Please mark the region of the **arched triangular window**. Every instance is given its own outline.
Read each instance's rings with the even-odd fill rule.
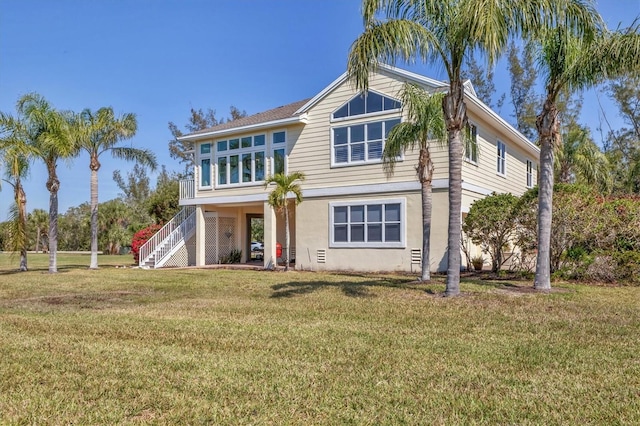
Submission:
[[[348,102],[335,111],[332,117],[335,119],[348,117],[385,111],[397,110],[401,108],[401,103],[396,100],[372,91],[367,91],[366,94],[358,94]]]

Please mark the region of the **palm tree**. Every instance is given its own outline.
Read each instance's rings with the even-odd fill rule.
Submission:
[[[461,71],[464,58],[475,52],[483,53],[491,65],[506,47],[511,36],[518,32],[527,34],[554,23],[556,19],[566,20],[571,26],[579,24],[579,17],[591,9],[591,4],[584,0],[515,0],[500,2],[489,0],[363,0],[363,14],[365,30],[351,46],[348,61],[348,73],[358,90],[367,91],[369,75],[381,63],[394,63],[399,59],[409,62],[420,60],[426,63],[438,63],[444,66],[449,79],[449,89],[442,102],[448,136],[449,168],[448,266],[447,271],[446,296],[459,295],[461,257],[459,247],[461,234],[462,170],[463,139],[462,132],[467,123],[466,105]]]
[[[45,210],[41,209],[34,209],[28,216],[29,225],[35,228],[35,247],[36,254],[41,248],[42,242],[41,238],[48,236],[47,229],[47,223],[49,216]]]
[[[14,193],[14,204],[10,210],[11,234],[12,250],[20,252],[20,271],[27,271],[27,246],[28,242],[27,233],[27,213],[26,206],[27,200],[22,181],[27,176],[31,158],[39,153],[37,149],[29,144],[29,135],[23,117],[15,117],[0,112],[0,156],[6,168],[6,177],[3,181],[12,186]]]
[[[271,183],[275,184],[275,188],[268,194],[268,204],[277,211],[283,211],[285,219],[285,242],[286,246],[285,257],[285,271],[289,271],[290,255],[290,240],[289,217],[289,207],[288,196],[291,192],[294,196],[294,202],[296,206],[302,202],[302,190],[300,186],[296,181],[305,181],[305,175],[301,172],[294,172],[287,175],[283,173],[279,173],[268,177],[265,181],[265,190]]]
[[[58,193],[60,186],[60,182],[57,176],[57,165],[58,159],[69,159],[77,155],[78,150],[69,132],[69,124],[64,114],[57,111],[40,95],[33,93],[23,96],[18,102],[18,110],[26,119],[31,141],[38,148],[39,156],[47,168],[48,176],[46,187],[50,194],[49,207],[49,273],[57,272],[58,220]]]
[[[98,171],[101,165],[99,161],[99,156],[109,150],[114,158],[130,161],[135,161],[143,165],[149,166],[151,170],[155,170],[156,164],[155,154],[151,150],[117,146],[120,141],[133,137],[137,129],[137,122],[135,114],[127,113],[117,117],[112,107],[103,107],[94,112],[88,109],[84,110],[73,119],[73,131],[77,142],[80,148],[88,153],[90,158],[91,181],[90,186],[91,200],[91,254],[90,269],[98,269]]]
[[[393,174],[396,162],[402,152],[419,150],[419,156],[416,168],[417,176],[421,186],[422,208],[422,264],[421,281],[430,281],[430,241],[432,202],[432,182],[434,167],[429,148],[431,142],[435,141],[442,145],[446,143],[447,132],[442,111],[442,101],[444,94],[440,93],[430,95],[420,87],[410,83],[405,83],[399,95],[403,110],[408,116],[408,121],[400,123],[393,128],[388,136],[382,158],[384,168],[388,175]]]
[[[578,182],[597,187],[604,192],[609,192],[613,186],[612,176],[610,170],[609,160],[590,137],[588,129],[582,126],[576,125],[572,125],[567,131],[562,134],[562,144],[556,152],[555,159],[555,174],[554,179],[560,183],[571,183]]]
[[[595,86],[608,78],[613,78],[640,68],[640,38],[637,25],[625,30],[611,32],[603,28],[601,17],[594,11],[589,15],[583,17],[583,28],[587,30],[577,35],[571,28],[561,25],[541,33],[535,41],[538,48],[538,59],[545,82],[546,96],[542,109],[536,120],[540,146],[540,172],[538,222],[538,248],[534,288],[547,291],[551,288],[550,279],[550,252],[554,171],[554,150],[562,144],[558,113],[558,98],[562,91],[573,92]]]

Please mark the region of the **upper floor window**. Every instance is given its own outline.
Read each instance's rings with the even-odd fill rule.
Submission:
[[[391,129],[400,122],[400,118],[388,120],[372,122],[333,128],[332,148],[332,164],[337,165],[343,165],[354,164],[378,161],[381,159],[385,142]]]
[[[247,136],[239,138],[233,138],[216,142],[217,178],[217,185],[222,185],[263,182],[265,178],[265,153],[266,135],[260,133],[259,135]]]
[[[466,127],[465,137],[465,142],[464,159],[469,162],[477,163],[478,159],[477,129],[476,125],[468,123]]]
[[[234,138],[227,140],[217,141],[216,145],[216,149],[217,153],[255,147],[260,147],[265,145],[266,136],[263,134],[260,135],[248,136],[240,138]]]
[[[332,116],[333,119],[349,117],[378,112],[396,110],[402,106],[399,101],[393,99],[371,91],[367,91],[366,94],[358,94],[347,103],[334,112]]]
[[[529,189],[533,187],[533,164],[531,160],[527,160],[526,163],[526,185]]]
[[[497,174],[505,176],[506,174],[506,146],[502,141],[497,141]]]
[[[286,133],[283,131],[279,132],[274,132],[272,136],[272,174],[282,174],[286,173],[285,161],[286,157]]]
[[[200,156],[200,188],[210,188],[212,185],[211,178],[212,180],[212,170],[211,147],[211,143],[204,143],[200,145],[199,158]]]

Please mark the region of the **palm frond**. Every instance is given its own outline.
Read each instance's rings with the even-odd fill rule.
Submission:
[[[364,92],[368,89],[370,73],[376,70],[379,64],[389,64],[393,65],[400,59],[410,63],[417,58],[426,61],[434,52],[435,35],[418,22],[407,20],[389,20],[385,22],[376,21],[369,24],[361,35],[355,40],[350,49],[348,60],[347,73],[357,89]]]
[[[114,147],[110,149],[112,154],[115,158],[122,159],[128,161],[134,161],[144,166],[148,166],[151,170],[155,170],[157,166],[157,162],[156,158],[155,153],[148,149],[140,149],[128,147]]]
[[[427,93],[423,88],[411,83],[405,83],[398,95],[402,103],[403,113],[407,115],[407,120],[395,126],[388,135],[382,157],[384,170],[387,175],[393,174],[397,160],[403,152],[413,151],[417,149],[423,149],[428,150],[429,144],[435,143],[439,146],[444,146],[447,141],[447,132],[442,107],[443,93]]]
[[[19,252],[26,248],[27,242],[28,241],[26,223],[21,216],[18,204],[15,201],[10,205],[8,215],[9,245],[11,252]]]
[[[270,185],[274,184],[274,187],[268,195],[268,204],[277,210],[281,210],[287,207],[287,200],[290,193],[294,195],[296,204],[301,203],[303,198],[301,186],[296,181],[304,181],[306,177],[303,172],[293,172],[289,174],[280,173],[269,176],[265,179],[264,186],[266,190]]]

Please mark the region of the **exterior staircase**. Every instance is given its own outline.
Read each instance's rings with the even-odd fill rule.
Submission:
[[[140,248],[139,257],[139,266],[143,268],[153,269],[162,267],[171,257],[175,253],[195,234],[195,206],[186,206],[166,224],[150,239]]]

